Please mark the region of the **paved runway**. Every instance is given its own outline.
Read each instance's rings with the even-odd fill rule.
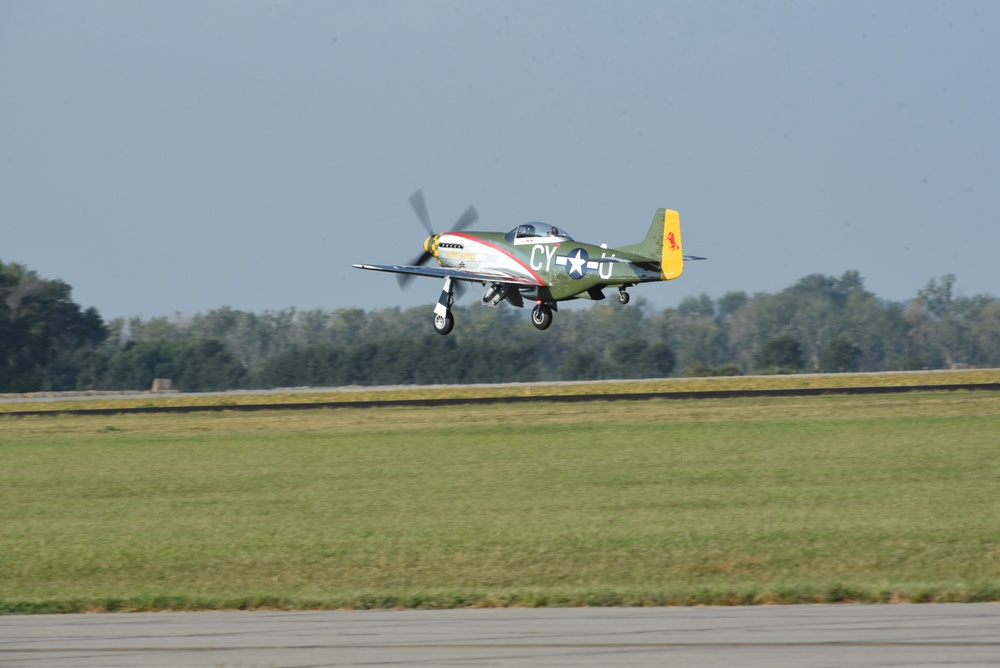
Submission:
[[[434,666],[738,666],[799,667],[1000,666],[1000,604],[766,606],[756,607],[506,609],[418,611],[229,612],[13,616],[0,618],[0,666],[59,667],[172,666],[218,668],[399,665]]]

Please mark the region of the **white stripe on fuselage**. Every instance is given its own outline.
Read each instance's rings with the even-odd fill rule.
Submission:
[[[440,236],[438,242],[438,260],[443,267],[477,270],[497,271],[535,281],[539,278],[523,263],[494,245],[469,236],[445,233]],[[461,246],[461,248],[448,248],[447,245]]]

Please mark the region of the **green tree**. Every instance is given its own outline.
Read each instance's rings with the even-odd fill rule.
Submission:
[[[656,342],[647,346],[640,356],[640,362],[643,368],[642,377],[667,377],[672,373],[676,365],[676,356],[668,344],[661,342]]]
[[[542,333],[529,324],[528,311],[503,304],[492,310],[474,304],[454,308],[458,327],[448,338],[432,333],[429,307],[297,311],[293,309],[255,314],[224,308],[193,316],[110,322],[112,335],[92,353],[76,352],[48,365],[42,379],[50,385],[93,385],[93,379],[106,377],[112,360],[129,343],[217,341],[249,371],[240,382],[259,387],[306,385],[501,382],[505,381],[667,376],[680,367],[688,374],[710,375],[809,369],[870,371],[943,366],[950,360],[977,365],[1000,365],[1000,308],[995,298],[983,295],[968,299],[953,294],[953,276],[934,281],[907,305],[881,300],[866,290],[858,272],[849,271],[838,277],[811,274],[776,294],[731,292],[714,301],[706,295],[685,298],[678,307],[655,312],[639,294],[625,307],[612,298],[592,304],[565,305],[552,328]]]
[[[971,332],[976,342],[979,354],[975,360],[977,364],[994,367],[1000,366],[1000,302],[991,300],[984,304],[971,328]]]
[[[76,370],[88,363],[88,357],[107,335],[107,330],[98,312],[92,307],[84,310],[72,300],[70,285],[60,280],[43,279],[20,263],[0,263],[0,392],[21,392],[45,389],[62,390],[76,388]]]
[[[661,314],[650,319],[651,324],[659,338],[668,345],[675,357],[676,365],[686,369],[695,369],[712,367],[731,359],[728,344],[728,318],[717,311],[713,302],[706,294],[696,298],[685,298],[676,309],[667,309]]]
[[[611,350],[611,357],[620,378],[640,378],[663,377],[667,376],[672,372],[676,362],[676,357],[668,344],[660,342],[651,344],[641,339],[629,339],[615,344]]]
[[[208,391],[234,389],[242,386],[246,372],[242,365],[227,351],[221,342],[214,340],[195,340],[182,342],[160,341],[127,344],[122,351],[112,358],[102,380],[102,388],[107,389],[132,390],[147,390],[155,378],[167,378],[173,380],[176,388],[185,391]]]
[[[278,354],[265,361],[253,371],[251,383],[253,387],[286,387],[309,386],[315,387],[332,386],[347,384],[343,367],[343,356],[337,348],[328,344],[322,344],[301,348],[295,347]]]
[[[848,372],[857,371],[862,350],[857,346],[845,335],[841,335],[822,351],[820,358],[820,371],[830,373]]]
[[[934,359],[934,366],[949,366],[959,360],[960,352],[961,325],[959,321],[957,305],[953,296],[953,287],[956,279],[954,275],[949,274],[941,277],[940,282],[934,279],[930,280],[925,288],[919,291],[916,302],[923,312],[924,320],[921,324],[924,343],[933,351],[928,356]]]
[[[982,334],[990,329],[989,322],[994,312],[995,298],[986,294],[970,297],[954,295],[955,275],[948,274],[941,277],[940,281],[933,279],[920,291],[908,314],[911,326],[910,337],[922,348],[921,353],[929,367],[947,367],[959,364],[992,364],[995,356],[990,353],[994,346],[988,336],[984,338]]]
[[[589,380],[599,378],[600,370],[600,363],[596,354],[589,350],[569,350],[565,355],[558,369],[560,378],[564,380]]]
[[[610,355],[617,377],[624,378],[639,377],[643,370],[641,361],[644,353],[649,344],[643,339],[629,339],[615,343],[611,349]]]
[[[754,360],[757,369],[761,371],[782,372],[796,372],[802,369],[804,365],[801,343],[792,335],[783,335],[768,340],[755,356]]]
[[[728,318],[733,314],[746,305],[749,299],[746,293],[741,291],[732,291],[723,295],[718,301],[718,313],[724,318]]]

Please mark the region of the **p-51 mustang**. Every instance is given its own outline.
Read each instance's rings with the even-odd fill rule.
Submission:
[[[656,213],[644,241],[616,249],[577,242],[560,228],[540,223],[524,223],[506,233],[462,231],[479,219],[476,210],[471,205],[449,232],[437,234],[433,231],[421,190],[410,197],[411,204],[430,236],[424,242],[424,252],[408,265],[382,265],[354,264],[355,268],[397,273],[401,287],[414,275],[444,278],[444,285],[434,312],[434,329],[441,335],[449,334],[455,325],[451,310],[458,280],[487,286],[480,303],[493,307],[504,301],[521,308],[526,300],[536,302],[531,315],[533,325],[542,331],[550,326],[559,301],[574,299],[604,300],[604,288],[617,287],[619,303],[628,304],[628,288],[640,283],[673,280],[681,275],[685,260],[702,260],[706,258],[682,255],[679,212],[660,208]],[[438,266],[424,266],[433,258]]]

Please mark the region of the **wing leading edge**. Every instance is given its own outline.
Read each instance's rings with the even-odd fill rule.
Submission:
[[[454,268],[399,265],[382,265],[354,264],[353,267],[361,269],[442,278],[450,277],[454,279],[476,282],[503,283],[530,286],[539,286],[544,284],[530,278],[508,274],[498,271],[476,271]]]

